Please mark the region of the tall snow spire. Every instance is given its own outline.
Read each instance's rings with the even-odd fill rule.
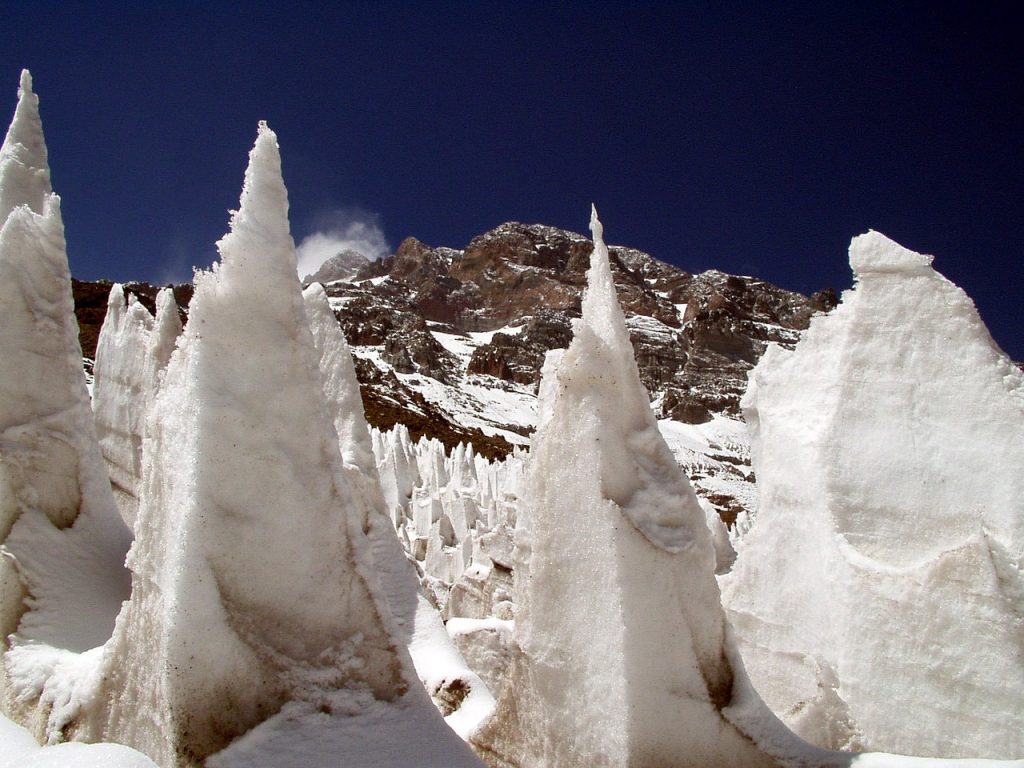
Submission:
[[[18,103],[0,153],[0,223],[4,222],[15,207],[26,204],[37,214],[43,214],[46,197],[52,192],[46,146],[38,108],[38,98],[32,90],[32,77],[26,68],[21,74]]]
[[[584,294],[582,305],[583,321],[608,344],[616,345],[628,340],[624,317],[617,298],[615,286],[610,267],[609,252],[603,237],[603,226],[598,217],[596,206],[592,205],[590,227],[593,237],[594,246],[591,256],[591,263],[587,275],[587,289]]]
[[[54,658],[96,648],[108,638],[129,585],[123,561],[132,535],[119,517],[97,439],[84,376],[59,199],[51,190],[37,102],[27,70],[22,75],[20,99],[0,154],[0,351],[0,466],[0,542],[6,556],[0,559],[0,647],[4,647],[0,684],[7,708],[17,698],[19,707],[5,711],[35,723],[48,723],[59,732],[75,708],[55,704],[67,679],[40,673],[39,656]]]
[[[345,463],[373,483],[378,482],[378,472],[373,453],[369,429],[366,420],[352,356],[345,337],[330,307],[326,293],[321,283],[313,283],[303,291],[303,296],[320,362],[328,405],[339,439],[339,443]]]
[[[253,278],[260,279],[269,271],[275,273],[297,273],[296,257],[288,219],[289,202],[282,175],[280,153],[276,135],[264,121],[260,121],[256,140],[250,153],[238,210],[232,213],[230,231],[217,244],[222,260],[221,268],[230,271],[236,268]],[[259,265],[243,266],[253,259],[259,260]]]
[[[134,745],[166,768],[196,765],[289,704],[289,718],[309,716],[323,722],[324,714],[336,708],[335,726],[351,727],[358,709],[416,708],[443,740],[444,724],[419,684],[407,651],[399,645],[386,594],[378,582],[360,488],[350,483],[324,386],[317,349],[304,306],[287,219],[287,202],[275,135],[262,123],[249,159],[239,211],[232,216],[231,231],[218,243],[223,261],[213,271],[198,273],[188,321],[176,346],[147,419],[136,539],[129,557],[134,589],[107,652],[104,670],[107,698],[99,704],[90,736]],[[241,743],[236,758],[217,757],[217,765],[266,764]],[[418,584],[409,568],[402,589],[415,594]],[[410,750],[416,746],[397,731],[389,740],[389,750],[405,739]]]
[[[821,746],[845,747],[854,736],[871,749],[926,756],[1012,758],[1024,755],[1024,640],[1021,617],[1024,612],[1024,472],[1024,375],[995,344],[969,296],[931,267],[932,260],[872,231],[852,239],[848,254],[857,282],[830,314],[814,317],[794,349],[770,348],[752,372],[742,406],[751,434],[758,493],[758,516],[722,589],[750,677],[763,699],[803,737]],[[954,680],[956,697],[947,696]]]
[[[756,746],[723,718],[722,710],[731,704],[735,672],[727,658],[726,628],[714,574],[714,551],[704,514],[690,485],[661,436],[639,375],[615,290],[600,221],[592,211],[594,247],[581,320],[575,323],[573,342],[552,368],[546,362],[541,409],[546,415],[535,433],[517,521],[515,587],[517,605],[511,666],[492,718],[471,739],[489,764],[541,768],[603,765],[764,766],[770,762]]]

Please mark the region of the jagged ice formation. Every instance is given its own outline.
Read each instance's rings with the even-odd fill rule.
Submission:
[[[607,252],[595,211],[591,223],[595,244],[582,311],[571,345],[556,365],[557,382],[543,388],[555,396],[534,440],[517,527],[515,656],[494,716],[472,740],[492,766],[720,766],[772,765],[772,761],[721,715],[732,699],[734,670],[726,655],[726,625],[714,576],[715,554],[703,511],[660,434],[638,373],[609,269]]]
[[[95,361],[92,403],[100,446],[110,474],[112,488],[121,514],[127,524],[133,527],[138,508],[144,428],[149,406],[156,394],[161,373],[168,363],[182,327],[171,288],[164,288],[158,293],[156,318],[130,293],[126,299],[123,287],[115,283],[111,289],[107,312],[99,337]]]
[[[371,434],[365,418],[350,351],[321,286],[313,283],[303,293],[317,352],[329,411],[336,428],[348,486],[363,514],[362,523],[372,552],[374,569],[394,623],[394,637],[401,646],[408,649],[418,677],[443,713],[449,726],[462,736],[471,731],[493,708],[493,699],[480,677],[468,667],[448,635],[436,610],[428,601],[422,589],[412,559],[407,556],[397,536],[379,481],[373,442],[383,445],[381,433]],[[408,430],[396,430],[388,439],[389,444],[403,456],[408,448]],[[410,692],[411,699],[422,690]]]
[[[816,318],[795,350],[770,349],[753,372],[743,407],[752,431],[760,500],[757,522],[742,543],[734,572],[725,578],[724,596],[753,682],[769,704],[803,737],[827,747],[857,746],[921,756],[1019,758],[1024,752],[1024,576],[1024,438],[1024,376],[993,342],[969,297],[931,268],[931,257],[914,253],[873,231],[852,240],[849,259],[857,280],[834,313]]]
[[[70,315],[59,200],[52,194],[36,103],[25,72],[17,112],[0,156],[0,304],[5,320],[0,351],[14,367],[0,374],[0,415],[24,421],[0,428],[0,508],[3,538],[0,607],[5,622],[4,709],[48,739],[118,737],[144,746],[165,765],[308,765],[329,758],[350,766],[475,766],[473,755],[445,729],[416,680],[405,647],[449,723],[497,765],[671,765],[908,766],[943,761],[830,753],[800,744],[766,714],[728,637],[711,572],[716,560],[700,508],[658,436],[633,362],[596,218],[591,285],[571,349],[548,357],[536,447],[525,487],[527,505],[518,509],[520,459],[493,466],[460,444],[448,457],[439,442],[367,433],[348,352],[322,291],[299,295],[275,138],[262,126],[231,233],[221,242],[224,263],[199,278],[193,323],[159,387],[177,332],[165,298],[156,321],[113,290],[96,413],[122,496],[124,518],[140,497],[139,537],[132,555],[135,590],[108,645],[101,647],[126,586],[121,559],[130,535],[118,518],[89,416]],[[846,482],[858,473],[883,477],[901,504],[922,494],[895,481],[932,468],[915,464],[917,450],[955,464],[977,436],[1019,446],[1021,375],[984,344],[985,331],[958,294],[893,288],[886,279],[933,278],[927,260],[874,236],[859,243],[854,259],[861,294],[904,301],[935,327],[935,292],[953,331],[920,349],[921,333],[886,339],[887,352],[937,377],[945,344],[968,350],[957,397],[979,404],[965,424],[901,378],[869,377],[871,357],[857,348],[841,386],[826,383],[826,401],[840,391],[825,434],[852,433],[854,449],[773,431],[773,411],[786,412],[784,377],[762,371],[748,403],[764,448],[781,439],[775,471],[824,454],[825,481],[810,468],[807,485],[835,503],[824,531],[824,589],[848,589],[832,616],[808,599],[806,605],[856,639],[883,608],[885,649],[927,659],[921,690],[961,676],[967,651],[1017,664],[1021,616],[1019,479],[992,481],[983,468],[967,463],[968,481],[939,479],[956,491],[913,511],[926,536],[890,511],[887,494]],[[873,738],[858,709],[858,695],[889,697],[895,678],[858,672],[862,659],[831,637],[839,658],[804,652],[814,690],[792,713],[800,730],[849,745]],[[112,760],[118,765],[151,764],[132,750],[67,744],[39,754],[28,733],[0,718],[0,765]],[[982,685],[964,685],[971,725],[988,736],[1020,683],[996,667]],[[956,437],[953,449],[914,429],[895,457],[872,453],[890,432],[869,406],[894,402]],[[460,658],[394,537],[393,517],[457,639],[502,691],[497,716],[477,731],[493,702]],[[518,630],[511,627],[512,601],[497,575],[512,563],[512,525],[518,525]],[[867,313],[862,305],[842,341],[855,341],[908,310]],[[897,624],[906,617],[924,624],[914,641],[941,636],[946,644],[920,651]],[[957,704],[922,705],[930,725]],[[792,489],[776,473],[776,500],[791,501]],[[816,430],[819,400],[802,392]],[[717,530],[719,568],[730,542]],[[954,503],[976,502],[966,523]],[[800,567],[795,578],[814,579],[816,566]],[[988,708],[977,693],[994,682]],[[970,622],[948,610],[959,599]]]
[[[130,543],[130,532],[119,517],[95,435],[75,321],[59,198],[51,191],[45,143],[31,76],[23,71],[18,106],[0,153],[0,356],[0,632],[7,648],[0,683],[4,711],[30,728],[39,739],[59,732],[76,710],[75,679],[92,672],[130,583],[123,559]]]
[[[119,740],[137,747],[165,766],[251,762],[276,745],[276,717],[263,737],[243,739],[215,759],[211,756],[277,713],[291,722],[317,712],[347,715],[400,705],[414,718],[416,699],[404,698],[416,680],[402,648],[396,646],[390,614],[372,569],[370,546],[364,535],[366,512],[346,481],[341,450],[323,391],[319,362],[300,291],[275,134],[261,124],[230,233],[218,243],[223,261],[198,277],[188,325],[171,359],[151,412],[143,449],[143,476],[137,540],[129,557],[134,589],[108,648],[104,667],[106,694],[91,717],[89,737]]]

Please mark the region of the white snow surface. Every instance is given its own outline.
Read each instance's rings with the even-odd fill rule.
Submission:
[[[370,698],[330,701],[331,713],[305,705],[291,703],[260,728],[247,734],[227,751],[210,758],[206,764],[209,768],[250,768],[254,766],[272,766],[276,768],[310,768],[331,765],[359,768],[481,768],[482,764],[469,747],[451,731],[437,726],[437,715],[417,706],[385,705]]]
[[[156,768],[156,764],[143,754],[119,744],[94,744],[66,743],[43,748],[35,740],[29,731],[0,715],[0,768]]]
[[[849,746],[927,756],[1017,758],[1024,754],[1024,575],[1024,439],[1024,376],[995,345],[967,295],[929,267],[931,261],[873,232],[853,239],[849,254],[858,282],[832,314],[817,317],[792,353],[773,346],[752,373],[743,408],[752,431],[760,500],[755,526],[741,543],[734,572],[723,578],[725,600],[752,680],[769,705],[805,738],[828,747]]]

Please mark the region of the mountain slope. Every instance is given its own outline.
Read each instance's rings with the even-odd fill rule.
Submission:
[[[478,455],[494,459],[508,454],[514,446],[526,446],[536,423],[536,392],[546,351],[568,346],[573,320],[579,317],[581,293],[593,243],[582,235],[546,226],[508,222],[475,238],[462,249],[432,247],[410,237],[391,255],[325,286],[332,307],[352,347],[368,422],[383,430],[403,422],[415,440],[423,436],[440,439],[450,450],[460,442],[472,443]],[[729,524],[753,505],[754,493],[747,440],[739,418],[739,399],[746,387],[746,376],[771,341],[791,348],[815,311],[827,311],[835,305],[835,293],[827,289],[809,298],[752,277],[730,275],[713,270],[694,275],[632,248],[610,247],[610,264],[641,376],[667,439],[698,491]],[[109,285],[76,281],[74,287],[84,355],[91,359]],[[155,299],[156,288],[143,284],[127,284],[144,304]],[[187,286],[178,286],[174,296],[185,313],[190,294]]]

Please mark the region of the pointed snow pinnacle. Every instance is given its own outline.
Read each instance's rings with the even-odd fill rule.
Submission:
[[[38,107],[38,97],[33,93],[31,76],[28,70],[23,70],[21,74],[18,103],[0,152],[0,224],[6,220],[12,210],[20,205],[28,205],[37,214],[44,213],[46,197],[52,192],[46,147]]]
[[[291,237],[288,216],[289,202],[281,171],[281,159],[276,135],[264,121],[260,121],[256,140],[250,152],[238,210],[232,214],[229,232],[217,243],[224,269],[233,270],[235,265],[250,264],[242,269],[254,277],[258,273],[275,276],[282,279],[294,277],[296,270],[294,244]]]

